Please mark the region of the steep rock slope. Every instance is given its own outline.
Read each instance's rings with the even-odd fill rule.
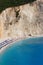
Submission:
[[[14,7],[10,7],[4,10],[0,15],[0,38],[12,37],[16,38],[14,37],[25,37],[32,36],[43,35],[43,2],[39,1],[36,1],[30,4],[26,4],[21,6]]]

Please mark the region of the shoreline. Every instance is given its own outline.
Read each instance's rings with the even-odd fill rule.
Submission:
[[[14,41],[10,41],[10,43],[0,49],[0,53],[5,52],[3,51],[7,49],[5,48],[7,48],[11,45],[18,41],[24,40],[30,38],[28,39],[33,38],[38,38],[43,37],[43,35],[41,36],[31,36],[25,37],[21,37],[14,39],[12,40]]]
[[[14,39],[11,39],[13,40],[9,42],[12,42],[8,44],[0,49],[0,53],[6,49],[8,47],[14,43],[21,40],[26,39],[24,38],[18,38]]]

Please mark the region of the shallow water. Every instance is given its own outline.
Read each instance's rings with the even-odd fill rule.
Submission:
[[[14,44],[11,44],[13,45],[8,47],[8,49],[7,47],[5,51],[0,54],[0,65],[43,65],[43,37],[39,37],[41,38],[30,38],[25,40],[19,41]]]

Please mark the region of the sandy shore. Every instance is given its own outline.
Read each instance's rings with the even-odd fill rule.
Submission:
[[[9,42],[10,40],[9,44],[6,45],[0,49],[0,54],[2,52],[11,45],[16,42],[22,40],[26,38],[24,37],[22,37],[20,38],[11,39],[10,37]],[[2,40],[1,39],[1,41],[2,41]],[[3,39],[3,41],[4,41],[4,40]],[[11,40],[13,41],[10,41]]]
[[[27,39],[28,38],[36,38],[43,37],[43,35],[41,36],[36,36],[24,37],[13,39],[13,41],[7,45],[3,47],[0,49],[0,53],[5,52],[3,51],[7,49],[5,48],[7,48],[14,43],[18,41]]]

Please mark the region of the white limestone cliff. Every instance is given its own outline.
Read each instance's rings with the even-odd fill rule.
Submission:
[[[31,4],[26,4],[21,6],[15,7],[10,7],[4,10],[0,15],[0,38],[12,37],[16,38],[14,37],[25,37],[32,36],[43,35],[43,3],[39,1],[40,2],[36,1]]]

